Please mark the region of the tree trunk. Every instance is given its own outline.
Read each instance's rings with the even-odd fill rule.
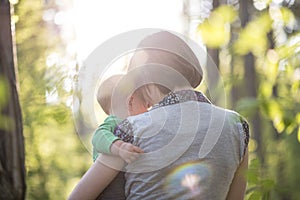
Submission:
[[[208,48],[207,51],[207,57],[208,55],[207,62],[207,74],[208,78],[207,80],[208,88],[210,88],[210,91],[209,91],[211,98],[212,103],[213,103],[220,106],[225,106],[225,104],[223,104],[224,99],[221,99],[225,97],[223,96],[221,96],[219,85],[219,74],[216,74],[215,71],[218,70],[214,68],[216,67],[219,69],[220,60],[219,62],[219,52],[220,52],[218,48]],[[220,4],[218,0],[214,0],[216,1],[213,1],[213,6],[212,11],[219,7]]]
[[[0,0],[0,68],[0,87],[2,91],[0,91],[0,170],[0,199],[13,200],[25,199],[25,191],[26,187],[25,182],[24,145],[23,132],[21,111],[19,103],[16,80],[14,57],[14,52],[12,36],[11,21],[11,8],[8,0]]]
[[[252,98],[256,98],[257,96],[257,80],[255,68],[255,62],[254,57],[252,53],[248,53],[244,58],[245,79],[246,93],[247,96]],[[264,164],[264,155],[262,142],[261,135],[261,122],[259,110],[257,110],[257,111],[250,121],[252,122],[252,132],[251,132],[253,137],[256,141],[257,142],[257,146],[256,153],[262,164]],[[239,13],[242,27],[245,27],[249,21],[249,16],[251,16],[250,12],[249,14],[249,10],[251,7],[252,1],[247,0],[243,0],[241,1],[240,2],[240,6]]]

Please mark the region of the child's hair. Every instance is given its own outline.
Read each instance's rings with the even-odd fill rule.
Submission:
[[[118,75],[114,75],[108,78],[101,83],[98,89],[97,94],[97,100],[99,104],[102,108],[104,112],[108,115],[110,115],[112,103],[112,96],[115,91],[114,91],[117,86],[117,84],[123,76],[124,75],[119,74]]]
[[[125,102],[127,98],[133,95],[140,98],[146,107],[148,108],[159,102],[164,97],[171,91],[172,85],[165,84],[169,81],[157,81],[152,77],[160,77],[166,73],[162,71],[161,72],[161,68],[154,68],[147,66],[143,66],[141,67],[137,67],[130,70],[123,77],[118,84],[118,90],[120,98],[118,99],[122,102]]]
[[[149,107],[150,107],[162,100],[167,94],[171,92],[171,90],[164,86],[159,84],[151,83],[152,84],[147,84],[142,86],[137,89],[134,93],[139,96],[144,103],[145,101],[146,106]]]

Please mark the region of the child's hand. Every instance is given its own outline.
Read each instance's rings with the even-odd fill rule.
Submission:
[[[138,147],[129,143],[124,142],[120,140],[117,140],[112,144],[111,149],[112,154],[119,156],[126,162],[129,163],[131,163],[136,160],[141,153],[144,153],[144,151]]]
[[[119,155],[122,159],[128,163],[130,163],[136,160],[141,153],[144,153],[143,150],[138,147],[133,145],[130,143],[123,142],[120,147],[119,151]]]

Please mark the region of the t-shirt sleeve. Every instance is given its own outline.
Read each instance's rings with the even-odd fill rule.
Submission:
[[[133,143],[134,138],[133,133],[133,129],[131,124],[129,120],[127,119],[126,119],[121,122],[121,123],[117,125],[114,131],[114,135],[122,140],[122,141],[130,143]]]
[[[111,154],[110,149],[110,147],[114,141],[119,139],[118,137],[113,134],[114,129],[121,120],[115,116],[108,116],[104,121],[96,130],[94,134],[92,139],[92,143],[94,150],[98,153],[102,153]]]
[[[245,155],[246,151],[248,147],[249,139],[249,125],[247,121],[241,116],[240,116],[238,121],[237,123],[238,129],[240,136],[240,161],[242,161]]]

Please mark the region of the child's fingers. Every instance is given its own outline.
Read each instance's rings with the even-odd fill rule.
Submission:
[[[125,157],[124,159],[127,163],[131,163],[135,161],[140,155],[139,153],[134,153],[128,152]]]
[[[132,151],[133,152],[140,153],[144,153],[144,151],[140,148],[136,146],[133,146]]]
[[[121,149],[126,151],[138,153],[144,153],[144,151],[140,148],[136,146],[129,143],[125,143],[125,141],[120,147]]]
[[[129,158],[130,162],[128,163],[131,163],[135,161],[138,157],[138,155],[133,155]]]
[[[135,161],[137,158],[138,157],[132,156],[128,157],[124,160],[128,163],[131,163]]]

